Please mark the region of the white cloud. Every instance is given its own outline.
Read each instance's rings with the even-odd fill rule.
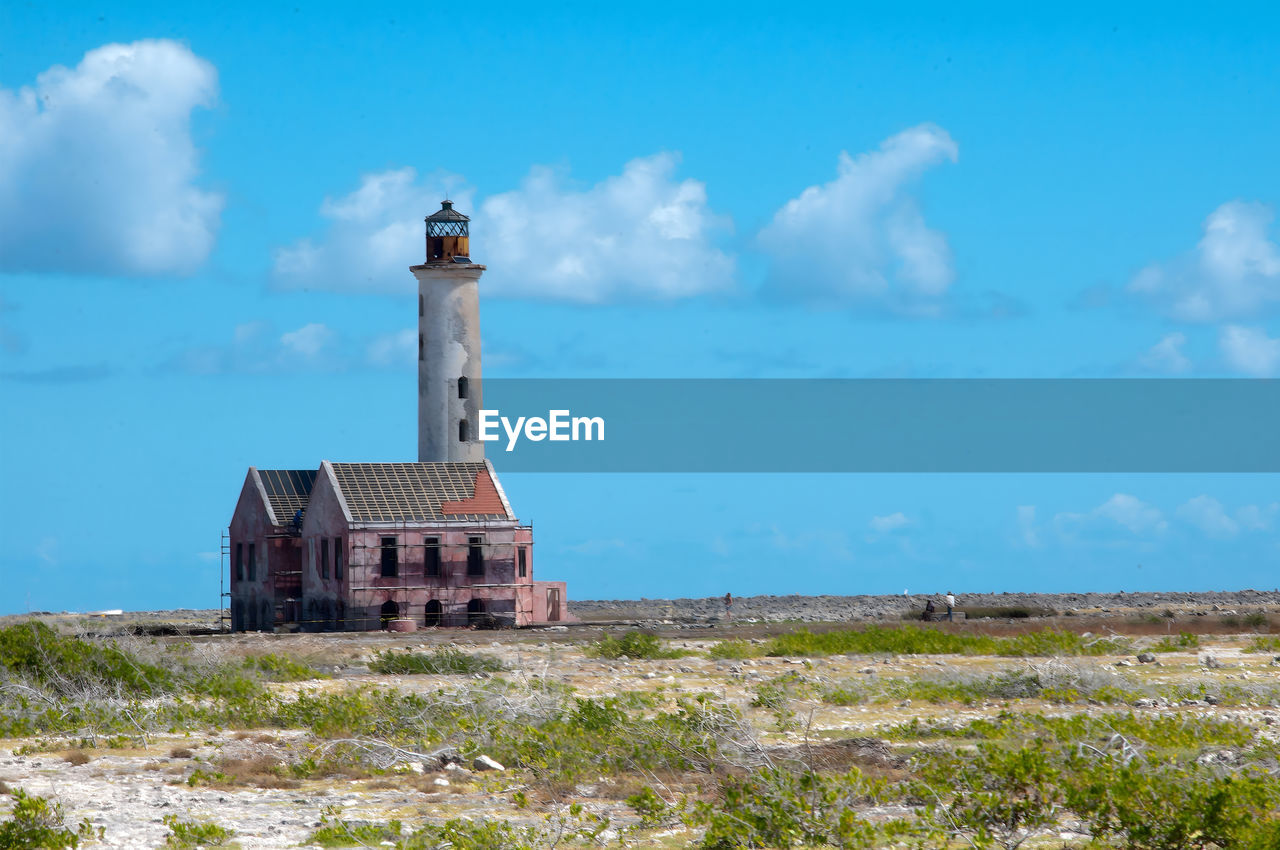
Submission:
[[[410,328],[377,336],[366,346],[366,357],[369,363],[376,366],[387,367],[408,366],[417,359],[417,331]]]
[[[45,564],[49,566],[56,566],[59,562],[59,542],[57,538],[51,536],[47,536],[42,538],[35,548],[35,552],[38,558]]]
[[[1107,519],[1125,527],[1134,534],[1140,534],[1150,531],[1163,531],[1167,526],[1162,514],[1158,509],[1128,494],[1116,494],[1094,511],[1095,516]]]
[[[229,344],[199,346],[184,351],[171,361],[171,367],[198,374],[262,373],[304,369],[334,370],[343,368],[338,334],[323,323],[310,323],[291,331],[276,335],[268,323],[259,321],[240,324],[234,330]]]
[[[1167,335],[1145,352],[1139,360],[1139,365],[1148,371],[1174,373],[1185,372],[1190,368],[1191,362],[1181,350],[1187,339],[1183,333],[1175,332]]]
[[[1033,505],[1017,506],[1017,516],[1021,543],[1030,548],[1037,548],[1042,544],[1036,524],[1037,507]]]
[[[73,70],[57,65],[39,74],[34,86],[0,90],[0,270],[135,275],[190,274],[203,262],[213,247],[223,202],[222,195],[197,188],[198,155],[189,130],[192,110],[215,103],[218,89],[216,68],[181,44],[166,40],[147,40],[124,44],[110,44],[90,50]]]
[[[1228,515],[1222,504],[1215,499],[1206,495],[1201,495],[1186,502],[1177,509],[1176,513],[1179,518],[1193,525],[1207,534],[1217,537],[1232,537],[1239,531],[1240,525]]]
[[[1129,290],[1152,301],[1166,314],[1181,321],[1208,322],[1250,317],[1280,304],[1280,244],[1267,237],[1274,214],[1266,204],[1232,201],[1221,205],[1205,220],[1202,239],[1191,253],[1167,263],[1150,265],[1137,274],[1129,286]]]
[[[715,245],[717,234],[729,228],[729,221],[710,210],[704,183],[674,177],[679,155],[663,153],[629,161],[620,173],[583,190],[568,187],[560,174],[548,168],[534,168],[517,190],[490,197],[483,202],[475,229],[478,256],[491,264],[492,292],[507,295],[589,302],[639,298],[668,300],[731,289],[736,262]]]
[[[1152,532],[1161,533],[1167,529],[1168,524],[1160,510],[1129,494],[1118,493],[1086,514],[1065,512],[1055,515],[1054,522],[1059,531],[1069,538],[1082,531],[1101,531],[1123,529],[1133,535],[1144,535]]]
[[[419,182],[415,169],[407,167],[363,176],[357,189],[340,199],[325,198],[319,212],[329,222],[327,232],[318,243],[306,238],[275,252],[273,267],[275,281],[283,288],[390,294],[410,294],[417,288],[409,266],[425,259],[425,216],[436,210],[458,180],[451,175],[438,174]],[[470,208],[472,192],[460,188],[455,199],[459,207]]]
[[[1255,377],[1269,377],[1280,374],[1280,338],[1269,338],[1261,328],[1251,328],[1234,325],[1228,325],[1220,332],[1219,345],[1226,363],[1233,369]]]
[[[811,186],[784,205],[758,236],[759,247],[771,257],[768,288],[775,293],[804,300],[877,302],[908,312],[930,312],[953,280],[952,257],[944,235],[928,227],[907,187],[929,167],[958,158],[958,146],[943,129],[927,123],[904,131],[884,141],[878,150],[854,157],[841,153],[836,179],[821,186]]]
[[[660,154],[627,162],[621,173],[586,189],[568,188],[559,172],[536,166],[516,190],[491,196],[475,211],[471,191],[453,191],[456,209],[472,214],[472,256],[489,266],[482,285],[486,294],[586,302],[633,298],[673,299],[732,288],[735,261],[714,245],[715,237],[730,224],[709,209],[704,184],[695,180],[674,178],[678,155]],[[341,199],[326,199],[320,213],[330,223],[322,240],[304,239],[276,252],[274,267],[276,281],[285,287],[384,293],[412,293],[415,283],[407,267],[424,256],[423,217],[436,209],[457,178],[444,174],[421,182],[412,167],[364,176],[359,188]]]
[[[331,344],[336,336],[334,332],[325,325],[320,323],[310,323],[296,330],[285,333],[279,339],[284,349],[307,360],[313,360],[321,355]]]
[[[1266,531],[1271,529],[1280,518],[1280,502],[1275,502],[1265,506],[1253,505],[1245,505],[1237,511],[1237,520],[1241,528],[1250,531]]]
[[[872,531],[882,534],[892,532],[907,526],[911,523],[909,519],[903,512],[896,512],[892,514],[884,516],[873,516],[868,525]]]

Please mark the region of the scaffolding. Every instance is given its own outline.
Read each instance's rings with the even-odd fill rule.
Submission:
[[[229,527],[221,530],[219,582],[220,591],[219,600],[219,632],[230,632],[231,620],[228,601],[231,594],[227,586],[230,557],[230,542]]]

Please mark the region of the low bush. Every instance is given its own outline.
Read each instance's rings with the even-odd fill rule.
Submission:
[[[175,683],[172,674],[160,667],[144,663],[111,645],[100,645],[74,637],[62,635],[37,620],[0,629],[0,672],[37,684],[59,696],[76,696],[88,689],[97,689],[113,695],[150,696],[172,690]]]
[[[276,682],[293,682],[329,678],[328,674],[322,672],[309,665],[275,654],[268,653],[259,655],[252,655],[245,658],[243,664],[244,668],[259,674],[266,680]]]
[[[1200,639],[1195,633],[1181,632],[1176,638],[1166,637],[1148,647],[1148,651],[1161,653],[1193,650],[1200,647]]]
[[[170,828],[164,846],[178,850],[192,850],[199,847],[231,847],[234,831],[211,822],[185,821],[175,815],[165,815],[162,821]]]
[[[774,637],[765,647],[768,656],[818,656],[838,654],[891,654],[906,655],[929,654],[990,655],[1015,657],[1118,654],[1127,650],[1128,642],[1117,639],[1087,638],[1079,634],[1048,629],[1007,637],[993,637],[981,634],[906,626],[892,628],[873,625],[857,630],[845,629],[818,633],[802,630]]]
[[[707,653],[710,658],[718,660],[739,660],[764,656],[765,652],[763,647],[746,640],[736,639],[731,639],[719,642],[710,648]]]
[[[653,634],[636,630],[632,630],[617,638],[607,634],[599,641],[589,645],[586,650],[587,654],[593,657],[616,660],[622,658],[649,660],[660,659],[672,659],[687,656],[687,651],[668,648],[663,641]]]
[[[1185,715],[1152,715],[1128,713],[1113,713],[1095,716],[1079,715],[1059,717],[1005,711],[993,718],[981,718],[959,726],[918,722],[918,718],[887,730],[884,735],[892,740],[917,741],[940,738],[1017,741],[1038,739],[1066,746],[1085,744],[1097,746],[1115,746],[1116,741],[1145,745],[1159,751],[1197,754],[1210,746],[1244,748],[1254,739],[1254,731],[1247,725],[1232,721]]]
[[[370,671],[381,674],[473,674],[483,672],[499,672],[506,669],[504,664],[494,656],[483,654],[470,654],[453,647],[444,647],[427,653],[394,652],[390,651],[376,653],[369,665]]]
[[[896,796],[885,781],[868,778],[855,769],[843,774],[825,775],[809,771],[792,772],[768,767],[742,776],[729,776],[721,779],[715,799],[687,805],[683,818],[688,824],[705,830],[700,847],[704,850],[734,850],[745,847],[789,848],[796,846],[827,846],[839,848],[869,848],[882,846],[885,839],[926,836],[921,826],[898,821],[875,824],[858,816],[855,809]],[[656,793],[639,800],[645,808],[638,810],[652,822],[659,817]],[[926,832],[936,840],[941,834],[930,830]]]
[[[101,836],[101,831],[96,832],[87,820],[82,821],[74,831],[65,825],[65,816],[61,805],[38,796],[31,796],[20,788],[13,791],[15,802],[10,818],[0,823],[0,850],[61,850],[79,847],[81,840]]]
[[[1265,653],[1280,652],[1280,636],[1255,636],[1250,641],[1243,651],[1253,653]]]

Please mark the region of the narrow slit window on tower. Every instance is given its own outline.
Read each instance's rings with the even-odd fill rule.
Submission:
[[[250,582],[256,580],[255,543],[248,543],[248,554],[247,577]]]
[[[419,359],[421,362],[424,358],[424,337],[420,332],[418,341],[419,343]]]
[[[237,581],[244,580],[243,543],[237,543],[235,551],[235,576]]]
[[[426,537],[424,541],[424,575],[427,577],[439,577],[441,573],[440,545],[440,539],[437,537]]]
[[[518,557],[518,576],[522,578],[527,577],[528,572],[527,561],[527,547],[519,547],[517,551]]]
[[[424,298],[420,293],[419,300],[419,315],[420,317],[424,316]]]
[[[459,421],[458,432],[458,436],[459,442],[469,442],[469,424],[467,420],[463,419]]]
[[[321,556],[321,564],[320,566],[321,578],[325,579],[329,579],[329,540],[323,537],[320,542]]]
[[[396,577],[398,573],[398,562],[397,539],[393,537],[382,537],[381,542],[381,576],[386,577]]]
[[[458,399],[467,399],[469,392],[469,381],[467,377],[463,376],[458,379],[457,389]]]
[[[467,575],[474,577],[483,577],[485,573],[484,566],[483,546],[481,537],[469,537],[469,543],[467,565]]]

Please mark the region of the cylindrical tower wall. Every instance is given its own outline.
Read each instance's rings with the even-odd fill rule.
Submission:
[[[418,391],[419,413],[418,462],[478,462],[484,460],[484,444],[478,438],[478,420],[482,402],[481,343],[479,319],[478,282],[485,267],[478,265],[428,264],[411,268],[419,284],[419,320]]]

